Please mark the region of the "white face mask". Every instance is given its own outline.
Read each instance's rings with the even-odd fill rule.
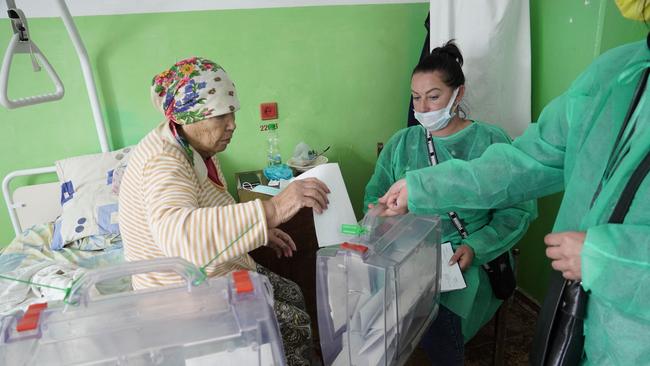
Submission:
[[[426,130],[431,131],[436,131],[440,130],[444,128],[448,125],[455,113],[455,111],[452,115],[451,110],[454,102],[458,94],[459,88],[457,88],[453,93],[446,107],[441,109],[429,112],[423,113],[418,112],[414,110],[414,116],[418,121]]]

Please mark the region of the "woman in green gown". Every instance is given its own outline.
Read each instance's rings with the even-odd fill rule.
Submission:
[[[510,144],[510,139],[500,128],[486,123],[461,117],[458,106],[465,92],[461,53],[454,43],[450,42],[444,46],[435,49],[417,65],[413,73],[411,86],[415,116],[421,124],[401,130],[392,136],[379,156],[374,173],[366,187],[364,201],[366,207],[371,206],[398,180],[405,177],[407,172],[453,159],[470,160],[480,156],[487,147],[493,144]],[[530,223],[536,216],[536,205],[533,200],[495,209],[483,209],[479,210],[453,209],[464,225],[459,232],[447,214],[441,214],[442,242],[451,242],[456,254],[451,261],[457,261],[463,271],[467,288],[443,293],[439,315],[423,338],[422,344],[433,364],[448,365],[463,365],[464,345],[494,314],[502,302],[494,295],[485,270],[480,267],[511,249],[525,233]],[[418,214],[435,213],[423,205]],[[433,163],[431,157],[432,150],[436,156]],[[461,233],[463,229],[467,232],[466,238]]]

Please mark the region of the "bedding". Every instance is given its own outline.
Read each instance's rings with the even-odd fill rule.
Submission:
[[[57,161],[56,166],[57,173],[61,187],[61,198],[62,212],[60,216],[55,222],[52,249],[59,250],[71,243],[76,241],[81,250],[98,250],[109,246],[119,235],[118,210],[118,198],[119,180],[127,164],[131,146],[125,148],[111,152],[79,156]]]
[[[0,315],[4,315],[19,309],[24,309],[30,304],[39,302],[60,300],[64,297],[65,293],[62,289],[68,288],[74,280],[89,270],[123,262],[123,251],[121,241],[118,236],[107,242],[106,246],[99,250],[82,250],[83,242],[73,242],[59,250],[51,250],[51,243],[54,231],[54,222],[40,225],[36,225],[17,236],[0,254],[0,293]],[[131,281],[129,276],[100,283],[95,287],[98,294],[109,294],[131,290]],[[17,280],[9,280],[3,277],[11,278]]]

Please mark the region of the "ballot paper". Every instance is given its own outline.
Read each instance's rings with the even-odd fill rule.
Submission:
[[[450,266],[448,263],[454,253],[450,242],[441,244],[441,292],[446,292],[466,288],[466,283],[464,279],[458,263],[456,263]]]
[[[367,365],[376,365],[383,364],[386,357],[386,352],[391,349],[397,335],[397,325],[398,321],[395,316],[395,306],[394,299],[385,299],[385,289],[383,288],[377,292],[359,301],[358,309],[353,312],[348,333],[350,340],[350,349],[353,353],[352,358],[358,361],[353,364],[360,364],[362,359]],[[400,322],[404,318],[400,316]]]
[[[327,185],[330,191],[328,195],[329,202],[328,207],[322,214],[313,213],[316,234],[319,247],[340,244],[350,239],[350,236],[341,233],[341,226],[344,224],[356,224],[357,222],[340,169],[337,163],[330,163],[317,166],[307,171],[295,178],[297,180],[309,178],[317,178]]]
[[[348,308],[351,316],[348,332],[351,344],[352,357],[368,361],[367,365],[374,365],[381,364],[391,346],[396,340],[398,323],[403,333],[400,338],[410,332],[412,322],[416,314],[415,309],[426,286],[431,286],[432,276],[422,276],[422,280],[414,278],[407,286],[403,281],[404,286],[400,290],[397,300],[403,308],[396,315],[395,298],[386,297],[386,288],[382,287],[376,293],[362,293],[354,307]],[[348,357],[347,353],[340,357]],[[405,289],[414,289],[414,291]]]
[[[360,303],[363,304],[368,299],[368,295],[364,293],[364,289],[371,289],[370,274],[368,268],[364,263],[361,257],[352,256],[346,259],[344,256],[337,256],[332,258],[327,262],[328,272],[327,280],[328,284],[329,304],[331,310],[330,314],[335,332],[342,328],[346,324],[348,313],[346,307],[340,306],[342,299],[347,299],[346,304],[352,312],[356,312]],[[351,281],[347,281],[349,277]]]

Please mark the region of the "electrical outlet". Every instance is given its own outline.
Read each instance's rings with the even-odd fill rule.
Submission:
[[[267,103],[261,103],[260,106],[260,111],[261,119],[264,120],[268,120],[277,119],[278,117],[278,112],[277,103],[275,102],[271,102]]]

